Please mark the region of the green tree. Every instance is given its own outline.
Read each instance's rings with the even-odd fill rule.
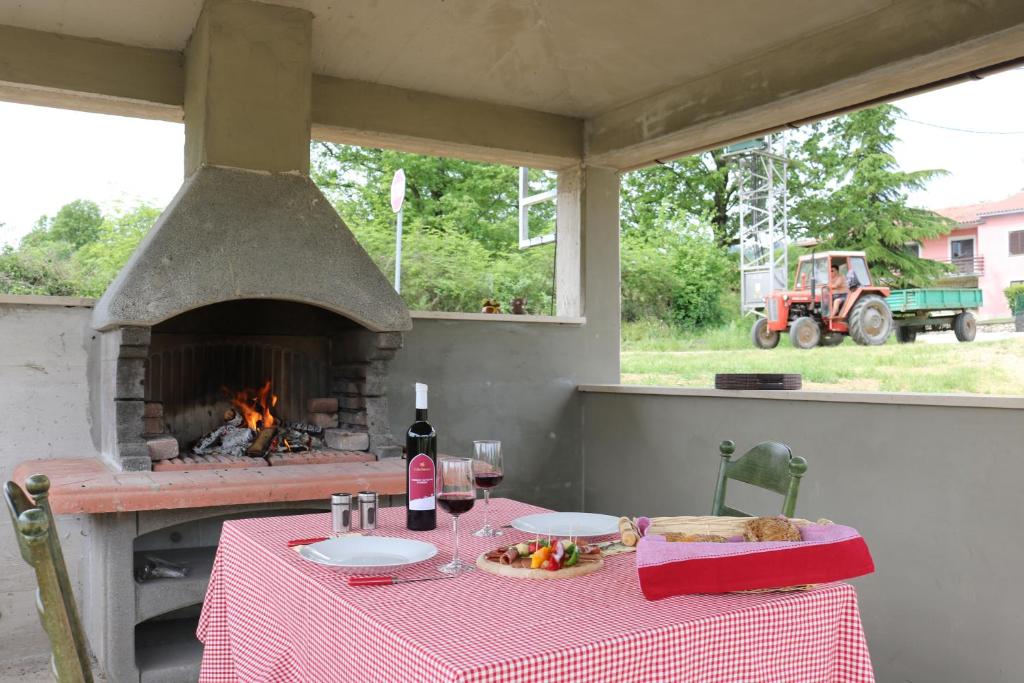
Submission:
[[[8,294],[64,296],[77,294],[77,289],[70,266],[66,258],[62,258],[46,245],[39,246],[29,249],[15,249],[9,245],[4,245],[0,250],[0,293]]]
[[[823,248],[861,250],[865,251],[875,279],[894,286],[923,286],[947,270],[941,263],[919,258],[905,248],[907,244],[947,233],[952,226],[948,220],[928,210],[913,207],[908,204],[908,192],[924,188],[929,181],[946,173],[941,170],[901,171],[891,151],[896,140],[895,124],[902,111],[893,105],[882,105],[839,117],[816,127],[803,143],[798,182],[807,190],[807,195],[795,204],[794,216],[808,235],[818,238]]]
[[[518,190],[517,169],[509,166],[479,163],[456,159],[426,156],[386,150],[315,142],[313,146],[313,179],[338,205],[345,220],[355,223],[372,223],[382,226],[394,226],[394,217],[390,205],[390,186],[395,170],[404,169],[407,181],[404,221],[411,226],[423,225],[434,231],[463,233],[480,242],[490,252],[504,251],[517,244]]]
[[[38,220],[30,233],[23,238],[22,244],[28,246],[35,245],[45,242],[63,242],[69,245],[72,251],[97,240],[103,221],[103,216],[99,206],[92,200],[77,199],[61,207],[54,217],[43,216]]]
[[[118,210],[106,216],[100,214],[98,225],[95,219],[98,205],[86,200],[77,200],[61,208],[54,218],[41,217],[31,232],[22,239],[17,249],[7,246],[0,253],[0,292],[18,294],[100,296],[126,262],[142,238],[154,223],[160,212],[157,208],[142,203],[128,210]]]
[[[716,245],[726,248],[738,242],[738,223],[733,212],[737,197],[736,170],[724,156],[723,148],[711,151],[638,170],[623,176],[621,195],[621,219],[624,232],[646,232],[659,229],[667,213],[711,226]]]
[[[647,318],[656,318],[682,329],[704,328],[721,324],[726,316],[722,295],[734,290],[738,282],[735,259],[718,245],[709,227],[674,224],[669,220],[659,229],[645,233],[623,232],[621,246],[622,315],[624,320],[635,321]]]
[[[518,171],[515,167],[316,142],[312,146],[312,178],[332,200],[346,223],[382,271],[390,275],[394,270],[394,217],[390,205],[390,185],[396,169],[404,169],[407,180],[404,220],[402,297],[412,309],[460,311],[478,311],[484,298],[496,298],[507,308],[512,298],[525,297],[530,313],[550,313],[553,297],[554,244],[521,251],[518,247]],[[554,202],[535,205],[530,212],[531,235],[554,230]],[[554,187],[554,174],[531,170],[530,183],[535,192]]]
[[[75,252],[72,259],[76,272],[76,278],[79,291],[86,296],[100,296],[128,260],[141,240],[152,227],[162,210],[146,204],[140,204],[130,209],[118,211],[104,218],[94,240]]]

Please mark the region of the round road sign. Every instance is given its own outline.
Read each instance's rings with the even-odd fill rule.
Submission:
[[[390,195],[391,205],[393,212],[398,213],[401,209],[404,202],[406,185],[406,181],[405,174],[403,169],[398,169],[393,178]]]

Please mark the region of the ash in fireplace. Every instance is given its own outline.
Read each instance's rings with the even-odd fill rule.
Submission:
[[[212,455],[264,457],[271,453],[301,452],[318,449],[324,446],[322,427],[300,422],[279,424],[257,430],[249,429],[241,415],[230,409],[224,413],[224,424],[206,435],[196,443],[191,452],[198,455]]]
[[[256,437],[256,433],[243,424],[243,418],[233,410],[227,410],[224,415],[225,423],[199,440],[193,449],[193,453],[199,455],[207,455],[216,454],[220,455],[243,456]]]

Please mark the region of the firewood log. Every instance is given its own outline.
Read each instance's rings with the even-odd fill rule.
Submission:
[[[269,449],[277,432],[277,427],[269,427],[261,430],[247,450],[246,455],[253,457],[264,457]]]

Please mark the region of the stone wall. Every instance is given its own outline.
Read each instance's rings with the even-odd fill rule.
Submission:
[[[583,393],[584,502],[588,511],[635,515],[709,514],[719,464],[718,443],[725,438],[736,441],[738,454],[762,439],[785,442],[809,462],[796,510],[798,516],[814,519],[824,517],[857,527],[871,546],[877,573],[856,581],[861,611],[878,681],[1017,681],[1024,666],[1024,624],[1020,617],[1020,568],[1024,563],[1024,545],[1019,543],[1024,514],[1018,502],[1023,474],[1024,408],[952,406],[957,399],[934,398],[931,405],[907,405],[912,399],[890,394],[893,403],[861,403],[849,400],[825,401],[611,393]],[[754,512],[780,510],[779,496],[756,495],[743,484],[730,484],[729,504]],[[1011,405],[1014,399],[989,399],[991,405]]]

